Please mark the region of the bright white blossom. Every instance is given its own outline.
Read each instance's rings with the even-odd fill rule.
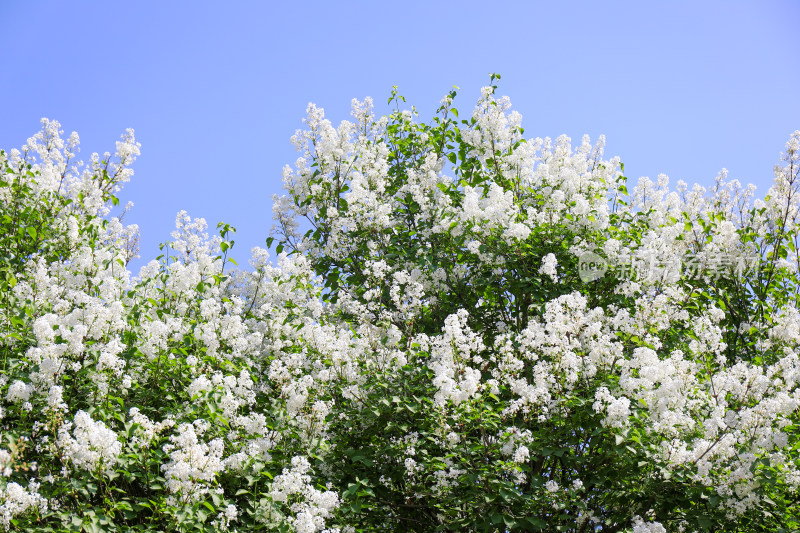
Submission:
[[[79,468],[91,471],[103,470],[109,476],[122,450],[122,445],[117,434],[106,426],[103,422],[94,420],[85,411],[77,411],[73,423],[66,422],[59,430],[57,445],[62,450],[67,460]]]

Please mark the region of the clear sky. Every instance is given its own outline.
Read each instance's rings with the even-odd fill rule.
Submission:
[[[499,93],[509,96],[530,136],[607,136],[607,156],[620,155],[630,178],[666,173],[672,179],[709,185],[723,166],[742,183],[755,183],[762,196],[771,183],[772,171],[790,133],[800,127],[800,1],[579,2],[472,2],[271,2],[143,1],[135,2],[0,0],[0,148],[20,147],[38,129],[41,116],[59,120],[66,132],[79,131],[84,160],[93,152],[111,151],[124,128],[133,127],[143,148],[131,183],[122,191],[121,200],[135,202],[127,221],[139,224],[142,233],[140,265],[158,255],[158,243],[167,240],[179,209],[207,219],[212,228],[221,219],[239,228],[234,255],[243,266],[252,246],[263,245],[272,224],[271,195],[280,192],[282,167],[297,158],[288,139],[300,127],[308,101],[321,105],[334,122],[349,117],[349,99],[373,96],[381,114],[393,84],[427,118],[453,84],[462,88],[456,106],[463,112],[472,108],[491,71],[502,74]]]

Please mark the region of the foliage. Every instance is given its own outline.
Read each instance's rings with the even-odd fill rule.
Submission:
[[[172,241],[134,277],[125,266],[135,252],[137,229],[110,215],[139,148],[129,130],[112,154],[76,165],[77,135],[61,140],[58,122],[50,122],[20,151],[0,152],[2,339],[0,479],[0,517],[5,528],[44,531],[451,531],[789,531],[798,528],[798,400],[800,332],[797,243],[800,131],[793,134],[772,188],[762,201],[722,173],[710,190],[642,178],[630,194],[619,159],[603,160],[603,141],[572,147],[568,138],[528,140],[507,98],[496,98],[495,74],[470,116],[461,119],[449,92],[431,122],[421,124],[393,90],[390,116],[374,117],[371,100],[353,101],[354,120],[335,128],[310,104],[305,129],[292,137],[301,157],[283,172],[287,195],[275,199],[276,265],[257,247],[249,269],[238,269],[227,256],[235,229],[222,222],[210,238],[204,221],[179,212]]]

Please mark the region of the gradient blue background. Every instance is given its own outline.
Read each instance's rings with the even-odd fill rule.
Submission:
[[[503,74],[499,93],[509,95],[530,136],[607,136],[607,155],[621,155],[630,178],[668,173],[673,184],[679,179],[708,185],[723,166],[742,182],[756,184],[762,196],[771,183],[772,171],[790,133],[800,126],[800,1],[614,2],[281,2],[83,2],[0,0],[0,148],[20,147],[38,129],[41,116],[60,120],[66,133],[79,131],[84,160],[93,152],[111,151],[124,128],[133,127],[143,149],[133,179],[120,196],[136,203],[127,220],[141,226],[141,259],[130,265],[135,269],[158,254],[158,243],[167,239],[179,209],[207,219],[212,228],[221,219],[239,228],[234,255],[244,267],[251,247],[263,244],[272,224],[271,195],[280,192],[282,167],[297,158],[288,138],[300,127],[308,101],[321,105],[335,122],[349,117],[350,98],[372,95],[381,114],[393,84],[427,119],[452,85],[461,87],[457,108],[470,111],[490,71]]]

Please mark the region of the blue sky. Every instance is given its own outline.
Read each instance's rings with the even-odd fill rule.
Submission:
[[[181,208],[213,225],[222,219],[238,228],[234,255],[243,265],[252,246],[263,244],[271,226],[271,195],[280,192],[282,167],[297,158],[288,138],[300,127],[308,101],[321,105],[335,122],[348,117],[351,97],[374,96],[380,113],[394,84],[425,120],[453,85],[462,88],[456,104],[463,112],[471,108],[492,71],[502,74],[499,93],[509,95],[529,136],[607,136],[607,156],[620,155],[630,178],[666,173],[672,179],[708,185],[723,166],[743,183],[755,183],[762,196],[771,182],[772,170],[790,133],[800,127],[800,1],[615,2],[281,2],[79,2],[0,0],[0,96],[0,148],[18,147],[38,129],[41,116],[59,120],[67,134],[74,130],[81,134],[82,158],[110,149],[126,127],[133,127],[143,148],[132,179],[120,196],[136,204],[127,220],[141,226],[141,257],[133,268],[158,255],[158,243],[167,239]]]

